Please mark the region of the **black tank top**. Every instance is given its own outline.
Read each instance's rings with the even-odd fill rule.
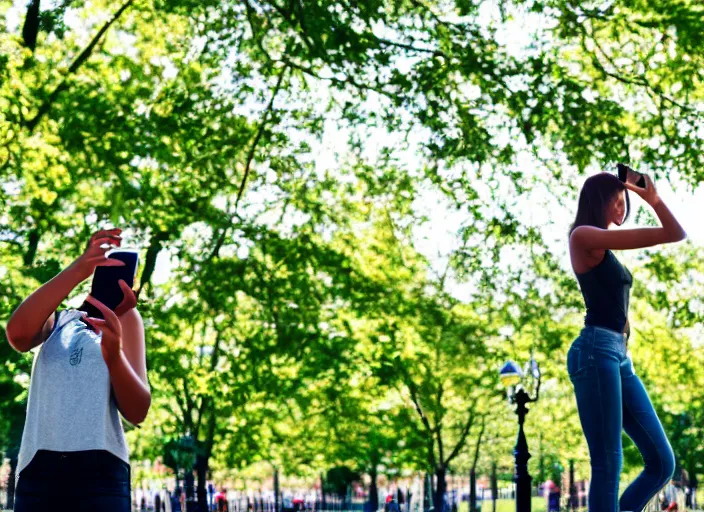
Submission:
[[[585,325],[604,327],[622,333],[626,323],[629,304],[629,295],[633,280],[630,272],[621,264],[610,250],[606,250],[604,257],[600,263],[583,274],[576,274],[585,303],[586,308]]]

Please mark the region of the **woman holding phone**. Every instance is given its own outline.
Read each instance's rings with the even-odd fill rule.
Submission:
[[[652,497],[671,479],[675,466],[674,454],[642,382],[636,374],[626,348],[629,335],[628,310],[632,275],[617,259],[612,251],[634,249],[681,241],[686,237],[684,230],[659,196],[650,178],[645,175],[645,188],[634,185],[641,175],[629,169],[625,183],[611,173],[601,173],[587,179],[580,193],[576,218],[570,230],[569,247],[572,267],[580,286],[586,308],[585,325],[567,353],[567,369],[574,388],[580,420],[589,448],[592,474],[588,504],[589,512],[641,511]],[[644,459],[645,468],[625,490],[619,500],[618,493],[622,459],[622,428],[634,442]],[[608,229],[613,225],[621,225],[628,217],[630,206],[627,190],[635,192],[652,207],[662,226],[619,230]]]
[[[151,401],[151,395],[146,376],[144,329],[134,293],[124,279],[118,283],[125,297],[113,311],[89,294],[82,308],[90,304],[100,311],[102,318],[92,318],[82,309],[57,309],[76,286],[92,275],[96,267],[123,266],[124,262],[106,257],[106,251],[121,245],[121,229],[99,230],[93,234],[84,253],[69,266],[26,298],[13,313],[6,327],[7,338],[12,347],[23,353],[41,345],[33,361],[26,418],[18,461],[15,512],[41,512],[54,509],[77,511],[127,512],[131,511],[130,470],[128,452],[118,412],[133,425],[145,420]]]

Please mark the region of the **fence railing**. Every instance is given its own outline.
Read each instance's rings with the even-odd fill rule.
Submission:
[[[664,497],[668,505],[676,502],[678,511],[693,510],[701,510],[697,505],[696,495],[689,498],[685,489],[669,484],[661,491],[647,504],[642,512],[658,512],[662,511],[661,498]],[[325,504],[320,500],[307,502],[304,508],[299,506],[285,507],[283,512],[362,512],[366,510],[364,502],[357,500],[342,500],[332,497],[325,500]],[[228,500],[228,512],[277,512],[274,500],[267,497],[255,498],[241,496]],[[414,496],[410,504],[406,503],[400,505],[400,512],[424,512],[422,500]],[[497,499],[515,499],[514,489],[510,487],[498,489]],[[491,497],[489,493],[477,493],[478,504],[484,508],[491,503]],[[568,493],[563,493],[560,500],[560,511],[571,511]],[[586,511],[586,496],[580,496],[575,510],[579,512]],[[7,501],[6,489],[0,489],[0,511],[4,511],[4,506]],[[154,511],[152,498],[146,502],[146,510],[150,512]],[[134,511],[140,511],[141,507],[134,496]],[[468,497],[462,494],[459,502],[466,502]],[[383,503],[379,502],[378,510],[383,510]],[[540,496],[534,489],[532,496]],[[180,512],[180,508],[172,509],[173,512]],[[454,509],[450,503],[450,510]],[[688,507],[688,503],[693,505]],[[280,506],[284,505],[283,501]]]

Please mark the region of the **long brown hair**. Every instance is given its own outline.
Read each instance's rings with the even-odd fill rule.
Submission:
[[[603,172],[588,178],[585,182],[580,193],[577,212],[575,219],[569,230],[569,235],[577,226],[588,225],[598,227],[604,229],[608,228],[606,211],[616,194],[625,190],[626,212],[624,222],[628,219],[630,212],[630,203],[628,191],[624,185],[617,176],[607,172]]]

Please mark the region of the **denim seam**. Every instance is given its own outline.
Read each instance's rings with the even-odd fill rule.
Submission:
[[[596,378],[598,398],[598,402],[602,407],[603,405],[603,401],[602,399],[600,375],[597,367],[595,372]],[[603,433],[606,434],[605,416],[605,412],[603,406],[601,409],[601,428]],[[593,352],[590,351],[590,356],[593,360]],[[618,487],[615,492],[618,494]],[[608,461],[608,457],[608,452],[606,460]],[[591,509],[591,503],[589,508]],[[602,506],[603,504],[598,505]],[[617,506],[618,508],[618,501]],[[592,347],[593,350],[593,344]],[[607,461],[607,467],[608,463]]]
[[[655,448],[657,453],[660,457],[660,462],[659,460],[660,468],[659,481],[662,481],[663,477],[662,472],[663,474],[664,465],[662,462],[662,457],[657,445],[647,429],[645,429],[635,414],[632,413],[630,408],[627,403],[624,402],[624,404],[629,411],[640,428],[644,431]],[[648,498],[644,501],[640,507],[636,507],[636,510],[642,510],[647,504],[664,486],[661,486],[653,491]]]

